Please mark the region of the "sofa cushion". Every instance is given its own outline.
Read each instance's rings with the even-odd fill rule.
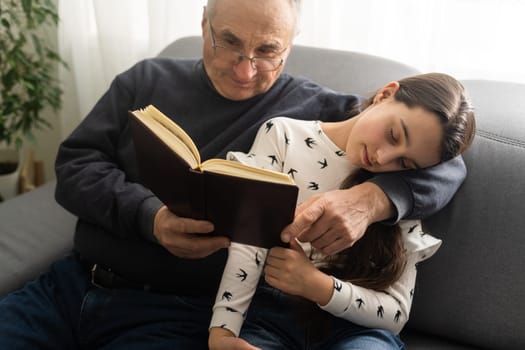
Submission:
[[[477,350],[481,349],[477,346],[474,346],[459,342],[460,341],[449,340],[443,337],[432,335],[408,329],[404,329],[401,335],[402,341],[404,342],[406,349],[411,350]]]
[[[522,270],[525,263],[525,171],[525,85],[486,81],[464,81],[471,96],[477,113],[477,134],[473,145],[464,156],[468,171],[467,179],[449,205],[443,211],[423,222],[429,231],[443,240],[443,245],[433,258],[421,264],[414,299],[414,303],[408,327],[413,330],[417,330],[491,349],[525,349],[525,275]]]
[[[54,199],[55,182],[53,181],[24,194],[11,199],[0,204],[0,297],[21,286],[26,282],[47,269],[50,263],[56,259],[70,252],[73,244],[73,235],[76,218],[56,203]]]

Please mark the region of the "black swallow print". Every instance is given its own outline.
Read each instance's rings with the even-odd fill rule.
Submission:
[[[222,296],[221,299],[222,300],[227,299],[225,300],[230,301],[233,296],[231,292],[225,291]]]
[[[241,268],[238,269],[242,272],[236,274],[236,278],[237,277],[241,279],[241,281],[245,281],[248,275],[246,271]]]
[[[268,156],[271,160],[271,165],[277,164],[278,162],[277,157],[274,155],[270,155]]]
[[[412,233],[415,229],[416,228],[420,225],[417,224],[415,225],[410,227],[408,231],[408,233]]]
[[[316,145],[316,141],[310,137],[308,137],[304,140],[305,142],[307,147],[313,149],[313,146]]]
[[[257,251],[255,257],[255,263],[257,267],[259,267],[261,263],[261,259],[260,261],[258,254],[259,256],[259,251]]]
[[[290,144],[290,140],[287,135],[288,134],[284,133],[285,144],[288,145]]]
[[[384,314],[384,309],[382,305],[379,305],[377,311],[377,317],[383,318]]]
[[[292,168],[291,167],[287,174],[291,176],[293,180],[294,178],[295,180],[295,175],[297,172],[297,170]]]
[[[394,317],[394,321],[397,323],[398,323],[401,315],[401,311],[399,310],[398,309]]]
[[[265,125],[266,133],[268,133],[270,131],[273,126],[274,125],[272,121],[268,121],[268,123],[267,121]]]
[[[342,288],[342,283],[338,281],[335,281],[334,284],[334,289],[339,292],[341,292]]]
[[[345,152],[341,150],[337,150],[335,153],[336,155],[340,157],[345,156]]]
[[[362,308],[360,307],[365,304],[364,300],[363,300],[360,298],[356,299],[356,302],[358,306],[358,309]]]
[[[328,166],[326,158],[324,158],[323,161],[319,161],[317,162],[321,165],[321,169],[323,169],[327,167]]]
[[[319,190],[319,186],[318,184],[314,182],[310,182],[308,186],[308,189],[316,191],[317,190]]]

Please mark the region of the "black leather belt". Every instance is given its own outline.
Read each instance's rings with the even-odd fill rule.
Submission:
[[[91,283],[95,286],[100,288],[115,289],[129,289],[142,290],[152,292],[160,293],[161,291],[146,284],[142,284],[127,280],[114,272],[110,268],[106,268],[101,266],[97,264],[93,264],[90,270],[91,279]]]
[[[163,294],[172,294],[171,292],[161,288],[157,288],[148,284],[143,284],[129,280],[116,273],[110,268],[96,263],[92,263],[80,257],[78,257],[81,264],[90,275],[90,282],[96,287],[108,289],[128,289],[148,291],[149,292]]]

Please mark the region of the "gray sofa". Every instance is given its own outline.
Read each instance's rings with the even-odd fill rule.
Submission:
[[[525,133],[525,85],[492,81],[464,81],[477,109],[478,130],[473,146],[464,156],[469,172],[468,177],[451,203],[437,215],[425,220],[425,224],[434,235],[443,239],[444,243],[436,255],[419,266],[419,274],[410,321],[402,332],[402,337],[409,350],[426,349],[525,349],[525,275],[522,271],[525,261]],[[0,296],[18,287],[45,269],[51,261],[68,253],[71,249],[75,218],[56,204],[53,197],[54,183],[49,184],[0,204]],[[367,94],[382,84],[418,72],[411,67],[385,59],[357,53],[302,47],[294,48],[285,68],[289,73],[304,75],[320,83],[342,91]],[[202,42],[197,36],[176,41],[160,54],[187,57],[200,56]]]

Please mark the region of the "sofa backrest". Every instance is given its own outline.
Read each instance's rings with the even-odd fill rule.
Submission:
[[[338,91],[353,93],[368,96],[388,82],[419,73],[416,69],[404,64],[391,60],[367,54],[347,51],[318,48],[296,45],[292,49],[286,62],[284,72],[297,76],[304,76],[314,81]],[[192,58],[197,57],[202,57],[202,37],[192,36],[176,40],[160,52],[158,56],[172,56]]]
[[[434,234],[443,239],[443,244],[436,255],[420,266],[413,307],[408,327],[491,349],[525,349],[525,254],[525,85],[504,82],[471,80],[463,82],[470,94],[476,109],[477,131],[473,145],[464,155],[468,171],[466,180],[452,201],[444,210],[425,221],[427,228]]]

